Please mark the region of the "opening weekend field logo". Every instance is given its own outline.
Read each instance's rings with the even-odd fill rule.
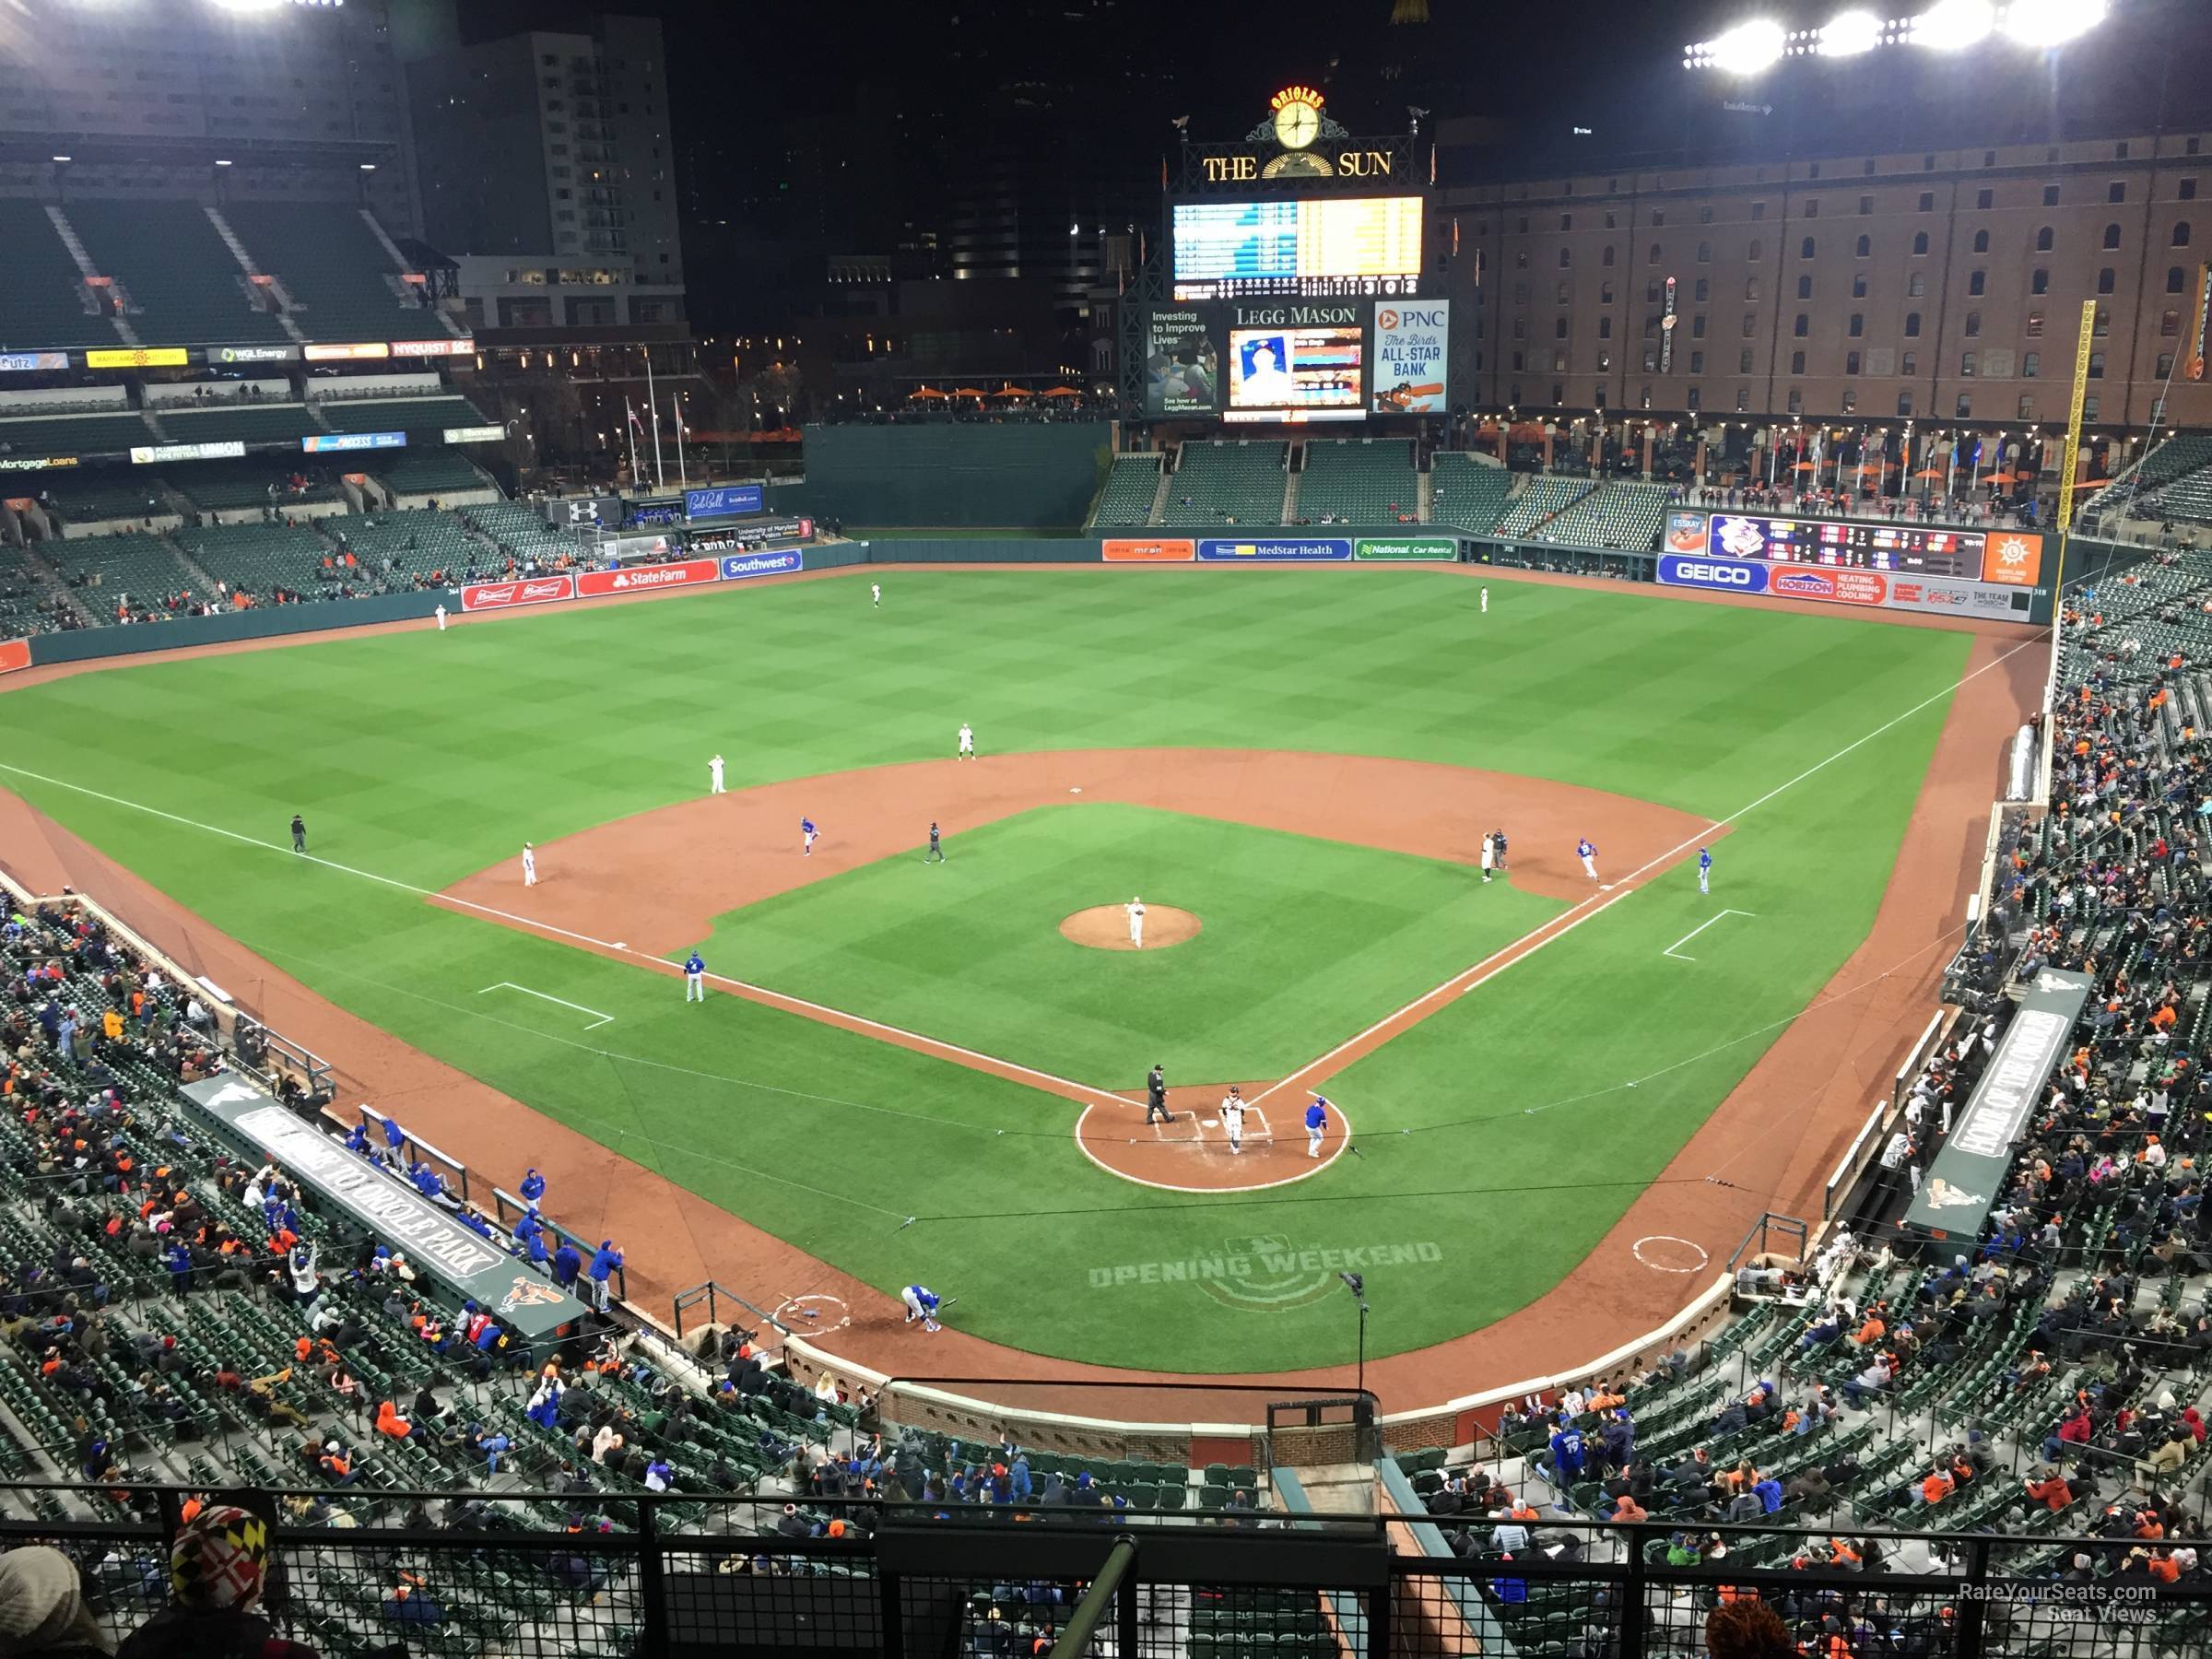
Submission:
[[[1113,1289],[1124,1287],[1194,1283],[1222,1304],[1249,1311],[1276,1312],[1305,1305],[1339,1289],[1336,1275],[1344,1271],[1366,1272],[1386,1267],[1433,1265],[1442,1262],[1441,1245],[1429,1241],[1326,1247],[1301,1246],[1281,1234],[1227,1239],[1218,1253],[1091,1267],[1087,1274],[1091,1289]]]

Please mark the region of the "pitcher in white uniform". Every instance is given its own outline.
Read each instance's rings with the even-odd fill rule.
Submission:
[[[535,886],[537,881],[536,863],[533,845],[526,842],[523,853],[523,868],[525,887]]]
[[[1142,949],[1144,921],[1146,910],[1140,897],[1135,897],[1125,909],[1128,917],[1129,935],[1133,948]]]
[[[724,759],[718,754],[710,759],[711,793],[716,794],[726,793],[724,778]]]

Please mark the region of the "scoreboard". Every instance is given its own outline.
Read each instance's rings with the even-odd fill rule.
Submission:
[[[1959,530],[1917,525],[1716,513],[1710,516],[1701,550],[1710,558],[1764,560],[2032,586],[2040,578],[2041,537],[2033,532]],[[1668,548],[1681,551],[1692,515],[1677,513],[1670,516]]]
[[[1418,290],[1422,264],[1422,197],[1396,196],[1176,202],[1172,209],[1172,288],[1176,301],[1275,297],[1326,298],[1412,295]]]

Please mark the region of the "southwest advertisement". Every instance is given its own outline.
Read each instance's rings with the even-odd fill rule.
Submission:
[[[1373,411],[1379,414],[1441,414],[1448,408],[1448,300],[1379,300],[1374,312],[1374,347],[1371,382]]]

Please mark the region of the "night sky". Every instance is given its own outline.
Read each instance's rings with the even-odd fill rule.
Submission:
[[[1193,140],[1231,141],[1260,121],[1272,90],[1295,81],[1321,88],[1332,114],[1355,133],[1404,132],[1414,106],[1441,137],[1441,183],[1636,165],[1663,169],[1697,159],[1763,159],[2099,136],[2212,120],[2212,0],[2116,0],[2115,16],[2062,53],[2043,56],[2004,42],[1954,55],[1890,49],[1842,65],[1816,60],[1783,64],[1751,84],[1681,68],[1681,47],[1756,15],[1809,28],[1854,0],[1582,0],[1557,7],[1506,0],[635,0],[594,6],[559,0],[458,0],[465,39],[582,26],[597,10],[658,17],[668,39],[671,117],[696,314],[730,320],[722,301],[754,288],[759,311],[818,276],[824,253],[884,252],[945,219],[954,176],[994,142],[1064,163],[1083,202],[1157,203],[1159,162],[1177,142],[1171,118],[1188,114]],[[1393,23],[1405,11],[1428,13],[1426,22]]]

